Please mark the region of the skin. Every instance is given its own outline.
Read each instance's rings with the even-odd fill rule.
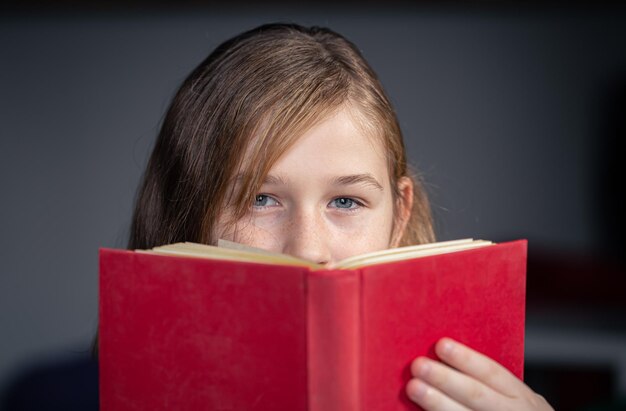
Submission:
[[[217,225],[218,237],[275,252],[280,252],[329,266],[347,257],[397,246],[408,219],[411,208],[413,188],[410,178],[403,178],[396,182],[401,196],[394,202],[386,160],[381,141],[365,134],[360,127],[354,112],[345,106],[304,133],[288,151],[276,162],[253,202],[249,215],[232,226],[227,206]],[[503,367],[489,358],[449,338],[444,338],[437,343],[436,352],[441,361],[420,357],[413,361],[411,367],[412,377],[405,386],[409,398],[426,410],[552,410],[548,403]]]
[[[495,361],[458,342],[448,338],[443,338],[435,345],[435,351],[441,362],[422,357],[415,359],[411,365],[411,373],[413,377],[406,385],[406,392],[409,398],[426,410],[440,411],[477,410],[491,411],[510,410],[554,410],[542,396],[537,394],[524,383]]]
[[[272,167],[251,208],[249,215],[231,227],[227,222],[232,220],[227,208],[217,223],[218,237],[275,252],[284,253],[329,266],[347,257],[397,246],[401,233],[405,226],[411,207],[413,187],[409,177],[397,182],[403,198],[398,203],[398,217],[394,219],[394,203],[386,159],[380,141],[362,133],[351,110],[346,107],[306,131],[287,152]]]

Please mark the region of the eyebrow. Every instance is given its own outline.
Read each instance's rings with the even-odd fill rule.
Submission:
[[[262,184],[277,185],[287,185],[287,183],[281,176],[273,175],[267,175],[264,179],[262,183]],[[235,184],[239,184],[244,178],[243,174],[240,173],[235,176],[233,180]]]
[[[288,185],[286,181],[280,176],[276,175],[272,175],[268,174],[265,178],[263,182],[263,184],[276,185]]]
[[[360,185],[370,186],[378,190],[383,191],[382,185],[369,173],[359,174],[340,176],[335,177],[331,180],[331,184],[338,186],[344,186],[362,184]],[[264,180],[263,184],[274,185],[289,185],[281,176],[268,174]]]
[[[341,176],[337,177],[332,180],[332,184],[341,186],[350,185],[360,184],[368,186],[371,186],[376,189],[383,191],[383,187],[371,174],[367,173],[368,174],[360,174]]]

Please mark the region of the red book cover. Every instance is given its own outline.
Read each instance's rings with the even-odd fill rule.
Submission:
[[[100,316],[99,331],[100,399],[102,410],[312,410],[418,410],[404,395],[411,361],[422,354],[435,358],[433,344],[443,336],[452,337],[495,359],[521,378],[523,368],[526,258],[526,240],[518,240],[479,248],[350,269],[318,270],[302,267],[160,255],[130,251],[102,249],[100,253]]]

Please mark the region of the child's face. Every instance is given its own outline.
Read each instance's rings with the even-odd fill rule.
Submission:
[[[218,237],[275,252],[284,253],[322,264],[335,262],[354,255],[388,248],[397,245],[391,238],[394,219],[393,199],[386,159],[381,142],[364,134],[356,124],[348,110],[341,110],[316,125],[301,136],[296,142],[273,166],[253,203],[249,214],[232,227],[226,227],[226,215],[217,222]]]

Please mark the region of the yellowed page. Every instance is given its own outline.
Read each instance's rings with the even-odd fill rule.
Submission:
[[[218,240],[219,247],[188,242],[172,244],[153,248],[152,250],[136,250],[142,252],[170,255],[174,255],[221,260],[253,262],[259,263],[298,266],[304,266],[316,270],[328,268],[349,269],[365,266],[433,255],[458,251],[491,245],[490,241],[466,239],[447,241],[390,249],[359,255],[345,259],[332,266],[324,266],[291,256],[278,253],[274,253],[264,250],[225,240]]]

